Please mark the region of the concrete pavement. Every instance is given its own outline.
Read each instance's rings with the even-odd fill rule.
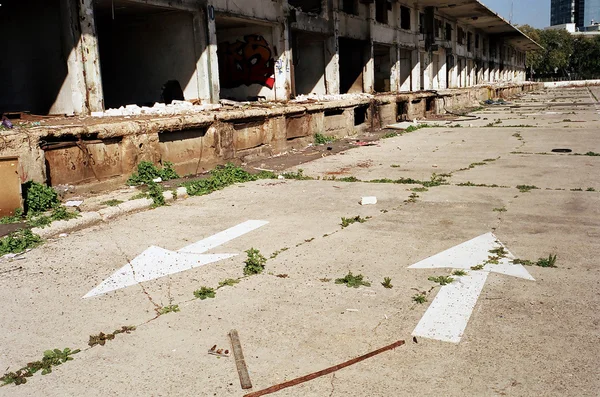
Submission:
[[[23,268],[0,274],[0,297],[4,305],[0,330],[0,367],[14,371],[52,348],[85,348],[90,335],[110,332],[125,325],[138,326],[131,334],[121,334],[104,345],[84,350],[46,376],[35,375],[25,385],[0,387],[0,395],[90,396],[95,395],[169,396],[173,395],[242,396],[233,358],[217,358],[206,353],[214,344],[229,349],[227,331],[238,329],[255,390],[331,366],[404,338],[408,344],[332,374],[280,392],[275,396],[489,396],[494,395],[594,396],[598,394],[600,274],[595,255],[600,248],[600,157],[584,154],[600,152],[597,89],[577,88],[533,93],[504,105],[494,105],[475,113],[478,119],[455,122],[379,141],[379,145],[356,149],[299,166],[309,176],[325,178],[353,176],[361,180],[410,178],[429,181],[433,174],[444,174],[448,184],[414,192],[420,185],[312,180],[265,180],[230,187],[207,196],[179,200],[166,207],[129,215],[52,241],[26,254],[25,259],[0,266]],[[450,274],[451,269],[407,269],[412,264],[491,230],[518,258],[535,260],[551,253],[558,255],[557,268],[526,267],[536,282],[490,273],[460,343],[456,344],[421,338],[414,344],[411,333],[441,288],[427,277]],[[207,253],[240,253],[236,257],[85,300],[83,296],[152,244],[173,251],[251,219],[269,221],[267,225],[211,250]],[[253,246],[266,256],[288,248],[267,262],[265,272],[218,290],[215,299],[196,300],[192,292],[202,286],[216,287],[222,279],[241,277],[246,251]],[[373,285],[356,289],[333,283],[348,272],[363,274]],[[178,304],[182,311],[156,316],[156,307]],[[340,217],[372,217],[342,229]],[[357,204],[362,196],[377,196],[378,204],[369,207]],[[411,298],[420,291],[428,291],[427,302],[418,305]],[[379,283],[391,276],[393,289],[386,289]],[[572,153],[554,154],[555,148],[570,148]],[[538,187],[522,193],[517,185]]]

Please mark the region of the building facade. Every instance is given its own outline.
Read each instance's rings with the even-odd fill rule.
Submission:
[[[235,2],[230,0],[30,0],[4,3],[0,10],[0,35],[8,38],[4,52],[11,55],[0,58],[0,75],[9,77],[0,92],[0,111],[28,111],[39,114],[71,114],[86,115],[131,104],[146,105],[163,100],[167,97],[217,104],[220,99],[285,101],[302,94],[333,95],[352,93],[401,92],[458,88],[502,81],[523,81],[525,77],[525,52],[538,46],[511,25],[476,0],[248,0]],[[174,88],[171,93],[164,93],[167,86]]]
[[[578,29],[587,26],[600,22],[600,0],[551,0],[551,26],[569,24],[574,23]]]

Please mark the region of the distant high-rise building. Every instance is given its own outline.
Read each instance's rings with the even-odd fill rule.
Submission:
[[[575,23],[578,28],[600,22],[600,0],[551,0],[551,25],[560,25],[564,24]]]

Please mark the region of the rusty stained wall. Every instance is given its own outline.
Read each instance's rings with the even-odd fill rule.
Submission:
[[[123,157],[121,139],[117,139],[53,143],[45,147],[45,160],[48,183],[54,186],[64,184],[81,184],[104,180],[121,176],[123,172]]]
[[[3,194],[0,194],[0,217],[13,215],[15,209],[22,208],[21,191],[21,180],[19,174],[19,164],[17,158],[0,158],[0,190]]]

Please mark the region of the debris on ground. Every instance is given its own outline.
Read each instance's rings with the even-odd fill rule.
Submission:
[[[234,329],[229,332],[229,336],[231,340],[232,348],[239,377],[242,389],[248,389],[252,388],[252,384],[250,379],[241,344],[239,337],[238,331]]]
[[[360,204],[363,205],[372,205],[377,204],[377,198],[374,196],[365,196],[367,197],[362,197]]]
[[[215,345],[210,349],[208,350],[208,354],[215,355],[219,357],[229,357],[229,351],[230,350],[217,348],[217,345]]]
[[[267,394],[271,394],[286,388],[290,387],[324,376],[372,357],[405,344],[405,340],[399,340],[399,341],[364,355],[345,362],[314,373],[291,380],[271,387],[244,395],[244,397],[259,397]]]

